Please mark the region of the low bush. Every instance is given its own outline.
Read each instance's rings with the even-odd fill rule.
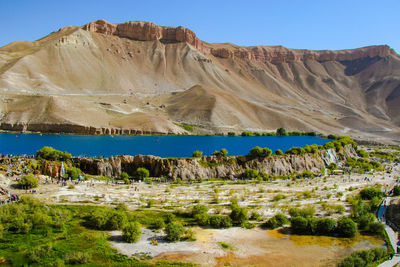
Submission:
[[[212,215],[210,216],[209,217],[209,225],[214,228],[228,228],[232,227],[232,221],[230,217],[221,215]]]
[[[24,188],[36,188],[38,185],[38,179],[36,178],[32,175],[24,175],[18,182],[18,186],[23,189]]]
[[[337,222],[336,233],[343,237],[354,237],[357,232],[357,226],[355,222],[350,218],[346,217],[341,217]]]
[[[74,180],[78,179],[80,174],[81,174],[81,170],[78,168],[74,167],[70,166],[72,167],[68,167],[66,172],[68,177],[69,177]]]
[[[263,226],[267,228],[274,229],[282,226],[289,223],[289,219],[284,215],[280,213],[277,214],[271,218],[266,222],[265,222]]]
[[[149,177],[149,171],[145,168],[138,168],[135,173],[135,178],[141,180],[143,180]]]
[[[101,230],[117,230],[122,228],[127,222],[127,217],[126,213],[122,211],[114,210],[107,208],[99,208],[90,213],[87,217],[86,221],[86,225],[91,228]]]
[[[312,206],[308,206],[302,209],[298,208],[290,208],[289,211],[289,215],[292,217],[299,217],[297,216],[305,217],[305,218],[314,216],[315,212],[315,208]]]
[[[360,193],[361,198],[365,200],[371,200],[375,197],[381,198],[383,195],[383,194],[378,188],[372,187],[370,188],[366,188],[361,190]]]
[[[198,150],[197,150],[192,153],[192,157],[197,158],[201,158],[203,154],[203,152]]]
[[[352,254],[344,259],[336,266],[341,267],[345,267],[366,266],[373,266],[370,264],[375,263],[379,263],[381,262],[388,257],[388,255],[384,248],[375,248],[374,249],[357,251],[352,253]],[[372,265],[376,267],[377,264]]]
[[[122,230],[122,239],[127,242],[131,243],[135,243],[136,242],[140,239],[141,233],[140,225],[136,220],[135,222],[131,222],[125,225]]]
[[[246,208],[244,208],[240,207],[237,203],[233,203],[231,206],[231,212],[229,216],[231,218],[233,226],[234,225],[241,225],[248,221],[248,213]]]
[[[244,179],[253,179],[257,178],[259,173],[258,172],[258,171],[254,169],[249,168],[245,170],[243,176],[244,174]]]
[[[185,229],[181,224],[177,223],[168,223],[165,229],[166,236],[166,240],[173,242],[179,241],[184,234],[185,233]]]
[[[55,149],[51,147],[46,146],[36,152],[36,156],[38,159],[53,160],[51,161],[58,160],[63,161],[70,160],[71,158],[71,154],[69,153],[60,151]]]

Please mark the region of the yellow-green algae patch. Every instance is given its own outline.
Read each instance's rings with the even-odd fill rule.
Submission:
[[[300,235],[294,235],[288,234],[281,230],[267,230],[268,235],[272,237],[281,239],[285,238],[291,241],[298,246],[303,246],[318,245],[324,247],[329,247],[336,246],[344,248],[351,248],[356,244],[363,241],[368,241],[375,246],[380,246],[384,244],[384,240],[378,236],[372,236],[362,235],[357,233],[355,237],[351,238],[343,238],[327,236],[322,236]]]

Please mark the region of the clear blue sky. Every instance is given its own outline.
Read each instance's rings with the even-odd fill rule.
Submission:
[[[116,0],[79,0],[0,0],[0,23],[1,27],[0,46],[4,45],[17,40],[27,40],[32,41],[40,38],[59,28],[69,25],[80,26],[97,19],[103,19],[116,23],[132,20],[139,20],[150,21],[163,26],[182,26],[192,29],[200,39],[209,42],[229,42],[244,46],[259,45],[282,45],[290,48],[325,49],[340,49],[353,48],[370,45],[387,44],[400,53],[400,0],[345,0],[277,0],[273,1],[263,0],[237,1],[215,0],[191,1],[165,0],[161,1],[153,0],[128,1]]]

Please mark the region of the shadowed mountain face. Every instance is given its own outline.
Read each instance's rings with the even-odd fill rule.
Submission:
[[[241,47],[231,44],[212,44],[200,41],[191,30],[181,27],[162,27],[146,22],[131,22],[115,24],[101,20],[79,27],[65,27],[35,42],[15,42],[0,48],[0,120],[2,129],[54,131],[100,134],[105,133],[185,133],[178,123],[194,124],[199,132],[219,132],[248,130],[263,131],[284,127],[290,130],[302,130],[351,135],[379,141],[400,141],[400,57],[387,46],[372,46],[352,50],[328,51],[295,50],[282,47]]]

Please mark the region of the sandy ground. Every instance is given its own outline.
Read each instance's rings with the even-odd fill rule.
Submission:
[[[349,208],[345,200],[348,195],[355,194],[359,189],[378,184],[382,185],[383,189],[391,188],[400,174],[400,165],[390,165],[392,173],[383,172],[371,174],[365,174],[339,175],[293,181],[289,180],[278,180],[270,182],[239,184],[229,181],[218,181],[204,182],[197,184],[177,185],[168,183],[158,184],[137,183],[130,185],[108,184],[95,178],[76,185],[72,189],[68,186],[62,186],[56,183],[44,184],[44,177],[42,177],[40,185],[36,190],[35,196],[44,200],[56,203],[111,205],[123,202],[131,209],[142,208],[147,206],[151,200],[151,207],[157,209],[189,209],[198,203],[208,205],[211,209],[211,213],[224,213],[228,212],[226,207],[232,198],[238,199],[240,205],[245,206],[267,218],[272,216],[278,212],[287,212],[288,207],[303,206],[310,204],[315,205],[318,215],[325,216],[326,212],[321,209],[321,203],[345,205],[346,209],[344,214],[348,214]],[[0,185],[23,196],[26,192],[13,187],[16,183],[15,178],[9,178],[0,173]],[[279,200],[273,200],[278,195],[284,196]],[[334,214],[334,216],[341,216],[341,214]]]

